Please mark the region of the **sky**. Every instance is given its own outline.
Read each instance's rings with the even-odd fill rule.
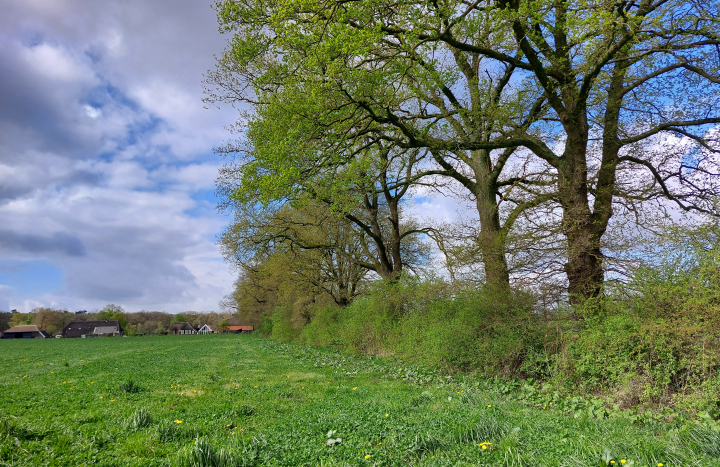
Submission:
[[[220,255],[215,241],[230,217],[215,210],[214,181],[224,160],[211,149],[232,138],[225,128],[239,117],[234,108],[203,108],[202,75],[214,67],[214,56],[222,51],[227,38],[219,33],[211,2],[180,0],[137,1],[4,0],[0,4],[0,268],[0,309],[13,308],[24,313],[41,306],[77,311],[99,309],[112,302],[128,311],[157,310],[170,312],[216,310],[220,299],[231,291],[234,274]]]

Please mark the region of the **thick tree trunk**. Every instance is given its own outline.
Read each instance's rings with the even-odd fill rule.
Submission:
[[[494,183],[485,182],[477,184],[475,195],[481,230],[478,239],[485,271],[487,291],[503,300],[509,297],[510,289],[510,283],[509,272],[506,257],[506,241],[504,232],[501,228],[499,215],[498,204],[496,200],[496,188]]]
[[[605,229],[598,225],[595,217],[589,206],[586,157],[587,139],[583,130],[575,133],[569,132],[565,152],[559,167],[559,197],[563,210],[563,230],[568,242],[567,261],[564,268],[569,282],[568,291],[571,303],[576,304],[589,298],[598,296],[601,292],[604,278],[603,259],[599,241]]]

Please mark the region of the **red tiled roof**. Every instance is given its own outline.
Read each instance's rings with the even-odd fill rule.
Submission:
[[[231,326],[227,326],[227,330],[232,331],[242,330],[251,331],[255,328],[251,325],[229,325]]]

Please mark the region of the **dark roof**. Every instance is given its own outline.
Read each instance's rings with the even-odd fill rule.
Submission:
[[[112,326],[116,327],[118,333],[121,329],[117,320],[99,320],[97,321],[74,321],[65,326],[62,331],[63,337],[80,337],[87,334],[92,334],[96,327],[103,327]]]
[[[39,328],[35,325],[16,325],[5,331],[7,333],[17,333],[36,332],[40,332]]]
[[[188,322],[178,322],[173,324],[172,324],[170,329],[171,331],[188,330],[197,330]]]

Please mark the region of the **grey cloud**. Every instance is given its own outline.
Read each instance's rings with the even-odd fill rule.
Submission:
[[[22,234],[8,230],[0,230],[0,246],[10,250],[16,250],[32,253],[60,252],[69,256],[80,257],[85,256],[86,252],[84,244],[75,236],[61,232],[57,232],[50,236],[43,236],[28,234]]]

